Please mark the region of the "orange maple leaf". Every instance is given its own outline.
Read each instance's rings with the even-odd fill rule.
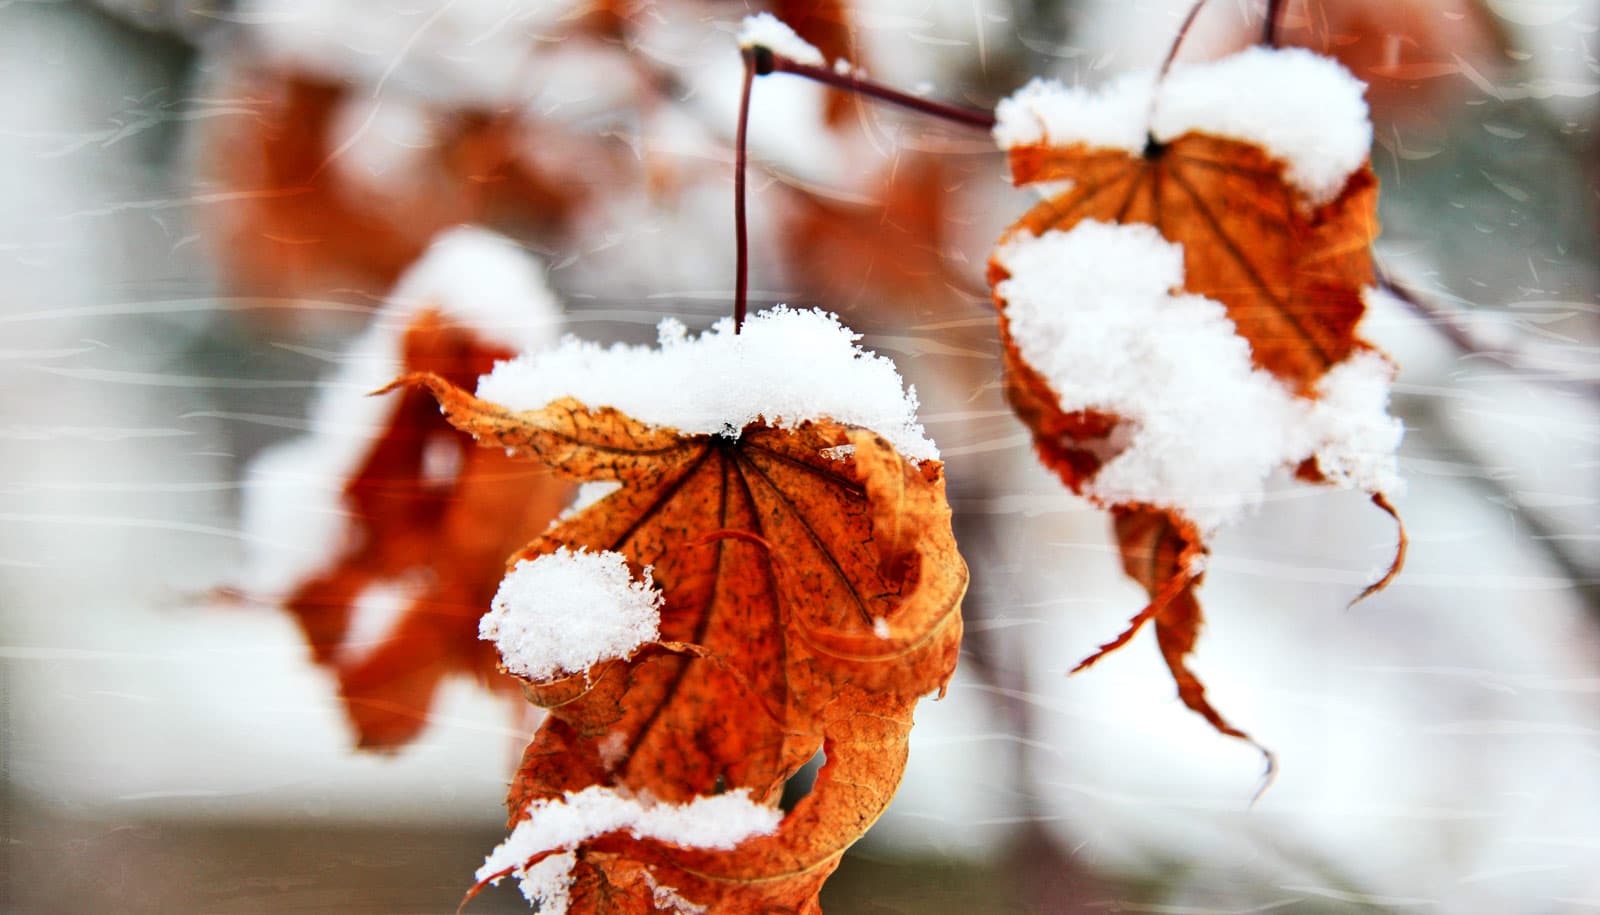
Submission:
[[[816,894],[845,851],[883,812],[904,770],[912,708],[920,696],[947,685],[956,661],[967,572],[954,543],[939,461],[908,462],[873,432],[824,420],[782,430],[754,422],[735,439],[714,435],[686,435],[564,397],[539,410],[514,412],[474,397],[434,374],[401,379],[432,391],[451,421],[497,453],[507,449],[571,479],[616,481],[621,488],[532,541],[513,561],[573,548],[618,552],[637,570],[649,566],[662,593],[660,641],[625,660],[602,661],[582,674],[524,684],[529,699],[551,712],[529,747],[507,799],[514,827],[531,805],[599,785],[666,804],[742,789],[758,804],[775,805],[786,783],[821,747],[828,757],[814,788],[769,836],[752,838],[727,851],[689,848],[615,831],[586,841],[575,850],[570,892],[577,911],[654,911],[659,886],[714,911],[816,911]]]
[[[1067,182],[1069,186],[1031,209],[1009,230],[1001,242],[1041,236],[1088,222],[1149,225],[1182,249],[1183,292],[1221,303],[1237,334],[1248,342],[1251,361],[1303,401],[1313,401],[1329,369],[1373,349],[1354,332],[1364,310],[1362,294],[1375,278],[1369,247],[1377,233],[1377,185],[1369,164],[1362,161],[1326,199],[1312,198],[1283,159],[1255,144],[1192,129],[1162,142],[1152,134],[1141,151],[1044,140],[1011,145],[1009,159],[1015,185]],[[1226,735],[1251,739],[1219,714],[1184,661],[1195,643],[1203,617],[1193,591],[1203,577],[1205,548],[1200,527],[1173,505],[1136,501],[1111,504],[1125,571],[1147,589],[1150,600],[1122,633],[1076,667],[1080,671],[1127,642],[1146,623],[1154,620],[1160,648],[1184,703]],[[1011,277],[998,250],[988,269],[999,311],[1007,399],[1031,430],[1039,457],[1073,490],[1085,494],[1098,473],[1129,446],[1127,418],[1093,407],[1066,409],[1051,382],[1019,351],[1001,285]],[[1383,587],[1398,573],[1406,547],[1403,529],[1390,569],[1361,596]],[[1327,482],[1314,457],[1299,461],[1297,475],[1310,482]],[[1373,501],[1392,516],[1396,513],[1382,492],[1373,492]]]
[[[1192,132],[1166,144],[1151,144],[1142,155],[1085,147],[1026,146],[1010,151],[1013,182],[1019,186],[1054,181],[1073,181],[1073,188],[1033,207],[1008,233],[1042,234],[1051,229],[1067,229],[1083,220],[1154,225],[1166,239],[1184,246],[1185,291],[1223,303],[1239,334],[1250,342],[1254,363],[1306,395],[1329,367],[1368,347],[1353,332],[1364,310],[1361,291],[1374,282],[1370,246],[1378,231],[1376,216],[1377,184],[1368,164],[1352,175],[1337,198],[1309,209],[1302,194],[1283,178],[1283,164],[1252,144]],[[990,285],[1004,278],[1004,270],[991,263]]]
[[[315,661],[335,672],[346,711],[362,748],[394,749],[411,740],[423,726],[436,689],[447,674],[465,673],[514,693],[516,683],[498,672],[494,648],[478,640],[478,621],[503,576],[504,557],[550,523],[570,497],[573,488],[541,469],[474,446],[470,438],[449,426],[425,392],[408,391],[342,491],[349,518],[343,549],[327,568],[296,586],[286,603],[312,648]],[[410,323],[402,342],[403,364],[407,370],[434,372],[467,384],[514,353],[448,321],[438,310],[424,309]],[[363,634],[352,624],[363,595],[382,587],[398,588],[399,616],[372,644],[354,644]],[[429,475],[427,464],[458,467],[453,474]]]

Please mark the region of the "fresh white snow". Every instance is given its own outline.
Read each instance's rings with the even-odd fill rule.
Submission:
[[[573,856],[556,854],[524,870],[523,863],[544,851],[573,849],[584,841],[611,832],[626,830],[637,838],[657,840],[685,847],[730,849],[750,837],[773,833],[782,818],[782,810],[750,801],[748,789],[742,788],[714,796],[700,796],[685,804],[653,803],[625,795],[616,788],[593,786],[555,800],[535,800],[528,805],[526,818],[517,824],[508,838],[492,851],[474,876],[481,882],[509,870],[521,879],[523,892],[544,911],[565,911]],[[560,864],[545,864],[555,858],[563,859]]]
[[[799,63],[820,66],[827,63],[818,49],[801,38],[785,23],[770,13],[764,12],[744,18],[737,34],[738,46],[744,50],[759,46],[765,47],[776,54]]]
[[[495,642],[506,670],[535,681],[584,672],[601,660],[628,657],[642,645],[659,639],[661,593],[654,587],[650,568],[644,569],[642,580],[634,579],[621,553],[563,549],[518,563],[503,580],[479,626],[480,638]]]
[[[998,105],[994,138],[1003,149],[1042,144],[1060,146],[1075,144],[1141,153],[1149,136],[1166,143],[1191,131],[1251,143],[1285,164],[1285,179],[1313,206],[1333,199],[1367,158],[1373,137],[1362,83],[1335,61],[1300,48],[1252,48],[1216,61],[1175,67],[1151,98],[1156,76],[1148,71],[1127,74],[1098,88],[1067,87],[1055,81],[1035,79]]]
[[[567,395],[592,407],[609,406],[641,421],[691,434],[738,435],[745,425],[761,420],[778,428],[793,428],[807,421],[826,419],[873,429],[911,460],[936,459],[939,453],[916,418],[917,402],[914,389],[906,389],[892,361],[859,348],[859,335],[840,325],[836,316],[817,310],[795,310],[782,306],[748,316],[742,332],[735,335],[731,317],[723,319],[698,337],[691,337],[682,323],[669,317],[659,324],[659,347],[617,345],[607,348],[568,336],[558,347],[502,362],[480,380],[477,395],[515,410],[536,409]]]
[[[1013,275],[998,286],[1018,351],[1052,386],[1064,411],[1093,409],[1116,414],[1125,420],[1115,435],[1122,450],[1089,481],[1085,493],[1108,504],[1138,502],[1176,508],[1208,533],[1258,503],[1271,474],[1312,455],[1332,483],[1393,493],[1399,485],[1394,459],[1403,429],[1386,411],[1392,366],[1376,352],[1360,352],[1331,369],[1320,382],[1315,400],[1297,396],[1273,376],[1252,366],[1248,342],[1238,335],[1222,304],[1200,296],[1172,293],[1183,286],[1182,249],[1145,224],[1113,225],[1088,220],[1070,230],[1014,239],[997,250],[995,259]]]

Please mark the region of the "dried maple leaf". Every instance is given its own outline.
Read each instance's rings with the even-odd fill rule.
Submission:
[[[480,230],[461,228],[442,236],[404,280],[342,363],[340,374],[313,411],[313,434],[267,451],[252,467],[245,514],[253,538],[282,546],[259,548],[251,559],[255,588],[283,594],[318,663],[332,670],[360,747],[396,749],[418,734],[441,680],[462,673],[515,695],[516,683],[498,672],[494,649],[478,640],[478,620],[503,576],[505,556],[547,526],[571,497],[573,487],[536,467],[473,446],[471,438],[451,427],[425,393],[412,391],[390,401],[367,400],[366,393],[398,370],[431,371],[467,384],[514,354],[512,347],[550,336],[539,318],[533,266],[511,243]],[[467,291],[453,287],[464,275],[496,286],[490,301],[461,302]],[[494,295],[514,298],[522,313],[497,315]],[[323,495],[322,480],[334,483],[337,496]]]
[[[616,481],[621,488],[537,538],[515,560],[576,548],[619,552],[635,567],[650,567],[663,594],[660,645],[567,678],[525,684],[529,698],[551,712],[526,753],[508,798],[513,827],[532,804],[598,785],[671,804],[743,788],[756,803],[775,805],[786,782],[822,747],[828,756],[815,786],[771,836],[751,839],[728,851],[699,850],[615,832],[585,842],[575,850],[571,893],[580,911],[653,911],[659,886],[714,911],[816,911],[816,893],[843,853],[885,809],[903,772],[912,707],[922,694],[945,687],[954,669],[961,631],[959,605],[968,577],[953,540],[940,463],[911,464],[873,432],[819,419],[788,430],[751,423],[737,436],[687,435],[567,398],[521,413],[475,398],[434,374],[406,379],[433,392],[452,422],[497,453],[506,449],[571,479]]]
[[[1139,410],[1155,393],[1114,393],[1075,383],[1072,366],[1044,365],[1052,357],[1016,334],[1014,298],[1032,294],[1010,281],[1023,245],[1048,243],[1055,263],[1034,252],[1034,289],[1050,282],[1047,273],[1153,270],[1160,279],[1105,280],[1150,304],[1149,318],[1182,314],[1173,330],[1126,328],[1129,344],[1171,333],[1171,345],[1123,358],[1159,362],[1139,383],[1180,377],[1170,393],[1183,397],[1212,384],[1211,375],[1183,364],[1185,346],[1227,360],[1233,334],[1247,342],[1250,365],[1227,366],[1218,399],[1189,406],[1226,415],[1258,403],[1285,429],[1321,422],[1331,429],[1354,398],[1370,413],[1374,385],[1386,401],[1387,368],[1355,332],[1373,276],[1370,245],[1376,233],[1376,182],[1364,154],[1370,135],[1357,84],[1337,66],[1303,52],[1255,50],[1232,60],[1175,73],[1176,87],[1129,79],[1091,97],[1034,83],[1002,106],[997,134],[1008,148],[1016,185],[1065,186],[1024,215],[1003,240],[988,268],[1000,314],[1008,399],[1032,431],[1040,457],[1069,487],[1111,507],[1125,568],[1149,592],[1150,602],[1120,635],[1078,666],[1081,670],[1129,640],[1144,623],[1154,620],[1161,649],[1184,703],[1226,734],[1249,739],[1213,709],[1184,660],[1195,643],[1202,616],[1193,592],[1204,571],[1204,534],[1227,516],[1204,505],[1217,485],[1204,479],[1180,492],[1162,492],[1162,484],[1185,477],[1173,468],[1189,455],[1173,454],[1168,465],[1146,466],[1142,486],[1108,484],[1105,469],[1141,447],[1140,435],[1181,453],[1183,417],[1156,434],[1149,416],[1122,416],[1113,400]],[[1357,431],[1309,432],[1281,454],[1266,448],[1263,471],[1287,462],[1303,479],[1372,485],[1375,503],[1394,515],[1381,487],[1341,468],[1327,436],[1367,435],[1360,443],[1342,443],[1347,452],[1367,447],[1389,421],[1380,402]],[[1331,138],[1318,146],[1314,120],[1304,132],[1279,126],[1306,85],[1330,98]],[[1103,323],[1057,332],[1098,334],[1122,320],[1112,292],[1105,292]],[[1068,244],[1092,245],[1101,256],[1084,255],[1065,266]],[[1403,533],[1390,569],[1368,594],[1397,574],[1405,544]],[[1181,264],[1162,261],[1173,242],[1181,248]],[[1257,92],[1269,95],[1265,113],[1250,110]],[[1250,404],[1221,400],[1221,390],[1239,391]],[[1064,293],[1053,305],[1063,310],[1081,307]],[[1288,87],[1250,88],[1274,77]]]
[[[478,622],[503,574],[504,556],[554,519],[572,490],[538,468],[477,447],[445,422],[431,399],[419,391],[404,392],[390,422],[344,490],[351,525],[345,550],[332,566],[299,586],[286,601],[313,649],[314,660],[334,670],[347,711],[363,748],[393,749],[411,740],[423,726],[434,692],[447,674],[460,672],[514,691],[514,684],[498,673],[494,649],[477,639]],[[435,371],[466,384],[512,353],[447,324],[436,311],[422,313],[404,335],[404,364],[409,370]],[[387,598],[402,604],[389,610],[398,616],[376,644],[352,644],[353,621],[364,594],[386,583],[399,589]],[[456,465],[455,474],[431,480],[426,465]]]

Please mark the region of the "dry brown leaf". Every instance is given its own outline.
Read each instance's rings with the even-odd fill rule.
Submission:
[[[874,433],[821,420],[785,430],[753,424],[736,440],[648,426],[613,410],[562,399],[536,411],[514,412],[477,399],[435,375],[414,375],[405,380],[431,390],[452,422],[497,453],[507,449],[573,480],[615,480],[621,488],[553,528],[512,558],[514,562],[566,548],[617,551],[637,570],[649,565],[662,594],[661,645],[561,680],[526,683],[528,697],[551,712],[526,754],[508,798],[514,826],[531,802],[601,784],[671,804],[742,787],[759,803],[776,804],[786,782],[825,744],[828,760],[814,789],[770,837],[752,839],[728,852],[684,849],[613,834],[580,847],[574,899],[581,911],[651,911],[646,883],[655,879],[714,911],[814,911],[816,891],[844,852],[887,807],[903,771],[912,708],[920,696],[945,687],[954,669],[961,631],[959,605],[968,578],[951,533],[941,463],[909,463]]]
[[[1329,368],[1370,347],[1354,333],[1364,310],[1361,291],[1375,281],[1370,246],[1377,233],[1377,184],[1368,164],[1351,175],[1340,193],[1325,204],[1308,208],[1302,193],[1285,180],[1283,164],[1252,144],[1191,132],[1164,144],[1152,141],[1141,154],[1083,146],[1026,145],[1009,151],[1014,183],[1069,182],[1071,187],[1029,210],[1005,237],[1069,229],[1085,220],[1153,225],[1169,241],[1183,245],[1185,291],[1223,304],[1239,335],[1249,341],[1253,363],[1302,397],[1314,397],[1316,385]],[[1195,526],[1175,511],[1155,504],[1110,505],[1126,572],[1146,588],[1151,602],[1130,620],[1129,628],[1079,665],[1081,670],[1127,642],[1147,622],[1154,621],[1161,651],[1185,704],[1224,734],[1250,740],[1211,706],[1199,681],[1185,664],[1203,620],[1194,592],[1202,577],[1206,549]],[[1117,430],[1124,418],[1095,410],[1065,411],[1051,384],[1022,357],[1011,331],[1004,298],[997,291],[1007,399],[1032,432],[1039,458],[1078,493],[1124,446]],[[1390,570],[1361,596],[1383,587],[1398,573],[1406,545],[1403,528]],[[991,261],[988,280],[995,287],[1009,276],[999,262]],[[1313,460],[1300,467],[1301,478],[1322,483]],[[1373,501],[1391,515],[1396,513],[1380,493]]]
[[[350,521],[345,548],[324,572],[298,585],[287,602],[312,648],[315,661],[335,672],[346,712],[364,749],[395,749],[412,739],[423,726],[436,689],[447,675],[463,673],[515,694],[516,683],[499,672],[494,647],[478,640],[478,621],[503,576],[505,556],[548,525],[571,496],[572,487],[541,469],[474,446],[470,437],[450,427],[426,392],[405,391],[389,423],[343,490]],[[446,321],[436,310],[419,313],[404,335],[403,356],[407,369],[434,372],[467,384],[512,353]],[[364,591],[384,585],[414,592],[398,620],[373,644],[353,644],[352,618]],[[424,462],[458,466],[454,476],[430,480]]]
[[[1066,230],[1083,220],[1150,224],[1184,249],[1185,291],[1223,303],[1239,334],[1250,341],[1254,363],[1305,395],[1328,368],[1368,345],[1354,336],[1355,326],[1364,310],[1360,291],[1374,282],[1370,246],[1379,231],[1376,216],[1377,186],[1369,165],[1354,173],[1338,196],[1322,206],[1306,209],[1300,193],[1282,178],[1283,165],[1253,145],[1191,132],[1165,145],[1152,144],[1143,155],[1074,145],[1069,147],[1029,146],[1010,151],[1013,182],[1019,186],[1052,181],[1073,181],[1073,188],[1033,207],[1007,234]],[[990,285],[1004,278],[1002,270],[991,264]]]

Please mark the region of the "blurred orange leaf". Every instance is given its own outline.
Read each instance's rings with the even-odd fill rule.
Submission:
[[[548,525],[571,496],[572,487],[539,468],[472,445],[470,437],[450,427],[425,392],[406,391],[388,424],[343,490],[351,521],[343,550],[327,569],[299,585],[286,603],[311,645],[316,662],[332,669],[362,748],[396,749],[418,734],[439,683],[450,673],[464,673],[514,691],[516,683],[498,672],[494,648],[478,639],[478,621],[503,576],[505,556]],[[439,312],[426,309],[413,320],[402,339],[403,364],[410,370],[435,372],[467,384],[513,353],[445,320]],[[363,602],[389,588],[396,617],[377,633],[355,622]]]

